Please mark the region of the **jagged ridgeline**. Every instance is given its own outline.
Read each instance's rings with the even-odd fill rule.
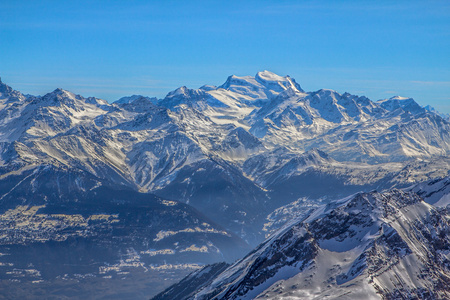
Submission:
[[[162,271],[168,280],[151,290],[154,294],[184,275],[207,264],[222,261],[231,262],[242,256],[294,216],[302,216],[319,205],[357,192],[406,186],[447,175],[450,165],[450,122],[430,107],[423,108],[410,98],[395,97],[375,102],[365,97],[327,90],[305,92],[293,78],[264,71],[253,76],[231,76],[219,87],[206,85],[198,89],[179,88],[162,99],[133,95],[112,103],[93,97],[85,98],[62,89],[40,96],[25,95],[0,82],[0,211],[2,238],[1,243],[0,272],[3,279],[34,282],[71,279],[84,280],[90,276],[100,279],[129,278],[139,270],[146,274]]]
[[[449,210],[437,208],[424,202],[417,194],[394,190],[384,193],[361,193],[325,206],[287,226],[260,245],[244,258],[215,275],[213,271],[224,269],[222,265],[209,266],[188,276],[182,281],[153,298],[154,300],[183,299],[372,299],[448,299],[450,295],[450,235]],[[212,274],[203,284],[197,281],[204,274]]]

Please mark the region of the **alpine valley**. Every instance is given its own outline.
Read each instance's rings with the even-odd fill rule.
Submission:
[[[450,212],[447,206],[450,202],[450,123],[448,117],[428,106],[423,108],[412,99],[398,96],[374,102],[366,97],[328,90],[305,92],[293,78],[264,71],[253,76],[230,76],[221,87],[206,85],[197,89],[179,88],[160,99],[136,95],[122,98],[112,103],[93,97],[85,98],[62,89],[40,96],[25,95],[0,81],[0,298],[93,299],[147,299],[163,291],[155,299],[346,299],[444,299],[450,297]],[[189,274],[179,284],[167,288]]]

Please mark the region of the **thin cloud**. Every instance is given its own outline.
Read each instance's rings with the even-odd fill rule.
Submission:
[[[431,86],[439,86],[450,87],[450,81],[411,81],[411,83],[416,84]]]

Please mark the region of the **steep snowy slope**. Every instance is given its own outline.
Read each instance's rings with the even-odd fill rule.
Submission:
[[[389,111],[395,111],[401,109],[399,110],[407,111],[414,114],[423,112],[426,108],[423,108],[414,101],[414,99],[399,96],[395,96],[388,99],[378,100],[377,103],[382,107],[388,110]]]
[[[170,287],[159,294],[152,298],[152,300],[156,300],[171,299],[182,300],[187,299],[192,296],[195,291],[202,286],[209,283],[212,279],[226,269],[230,265],[223,263],[217,263],[212,265],[208,265],[201,269],[195,271],[185,277],[182,281],[177,284]]]
[[[18,91],[13,90],[10,86],[6,85],[2,81],[0,77],[0,97],[1,101],[2,107],[3,110],[4,105],[10,102],[17,102],[22,101],[26,98],[23,94]]]
[[[450,114],[446,113],[442,113],[438,111],[433,107],[429,105],[428,105],[423,108],[430,112],[437,114],[443,118],[448,121],[450,121]]]
[[[450,280],[449,273],[450,225],[448,211],[437,209],[421,200],[416,194],[394,190],[382,194],[375,192],[364,194],[358,194],[318,209],[305,218],[293,222],[263,243],[244,258],[234,264],[197,291],[190,299],[382,299],[444,299],[449,297]]]
[[[420,195],[428,203],[434,206],[439,207],[446,207],[450,205],[450,177],[446,177],[437,179],[417,184],[408,189]]]

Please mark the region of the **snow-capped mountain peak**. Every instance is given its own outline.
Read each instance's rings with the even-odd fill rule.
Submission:
[[[17,101],[24,100],[25,98],[25,96],[21,93],[18,91],[16,91],[9,86],[2,82],[0,77],[0,100],[7,99],[11,101],[12,100],[19,100]]]
[[[166,97],[175,97],[180,95],[187,96],[188,94],[189,89],[186,86],[182,86],[171,92],[170,91]]]
[[[220,88],[227,89],[231,89],[236,86],[257,86],[259,85],[253,76],[244,76],[230,75],[227,79],[225,83],[218,87]]]
[[[428,111],[436,114],[440,116],[448,121],[450,121],[450,114],[446,113],[442,113],[438,111],[433,107],[429,105],[425,106],[424,109]]]
[[[301,88],[299,84],[295,82],[295,80],[289,76],[283,77],[269,71],[262,71],[253,76],[242,76],[242,77],[234,75],[229,76],[225,83],[218,88],[220,88],[229,90],[237,92],[239,91],[244,92],[250,88],[254,91],[260,90],[264,92],[269,97],[277,95],[287,89],[290,88],[298,92],[304,92]]]
[[[263,71],[257,72],[255,78],[264,81],[277,81],[281,82],[286,80],[286,77],[283,77],[272,72],[265,70]]]
[[[176,106],[182,104],[186,104],[189,106],[198,108],[199,101],[205,100],[208,96],[204,90],[200,89],[190,89],[185,86],[182,86],[173,91],[169,92],[164,99],[160,100],[157,104],[172,109]]]
[[[134,95],[130,96],[126,96],[119,99],[113,102],[113,103],[118,104],[126,104],[131,103],[135,101],[140,100],[142,101],[142,97],[143,98],[152,103],[156,103],[157,102],[157,98],[153,97],[152,98],[140,95]]]
[[[262,84],[268,88],[273,90],[277,92],[291,88],[293,90],[297,92],[305,92],[301,88],[299,84],[294,79],[289,76],[283,77],[269,71],[265,70],[256,74],[255,79]]]
[[[423,112],[425,110],[412,98],[410,98],[398,96],[393,96],[392,98],[379,100],[377,102],[380,106],[389,111],[394,111],[400,108],[404,110],[414,114]]]
[[[190,89],[185,86],[181,86],[183,87],[180,87],[175,90],[168,93],[165,99],[174,99],[198,97],[203,95],[206,93],[202,90],[196,89]]]
[[[87,103],[86,98],[68,91],[61,88],[57,88],[52,92],[48,93],[41,97],[36,97],[32,99],[32,102],[37,104],[40,107],[53,107],[54,109],[57,107],[64,107],[67,109],[71,109],[77,111],[84,111],[86,107],[92,104],[97,105],[101,105],[105,103],[95,101],[95,103],[88,103],[93,101],[90,98]]]

